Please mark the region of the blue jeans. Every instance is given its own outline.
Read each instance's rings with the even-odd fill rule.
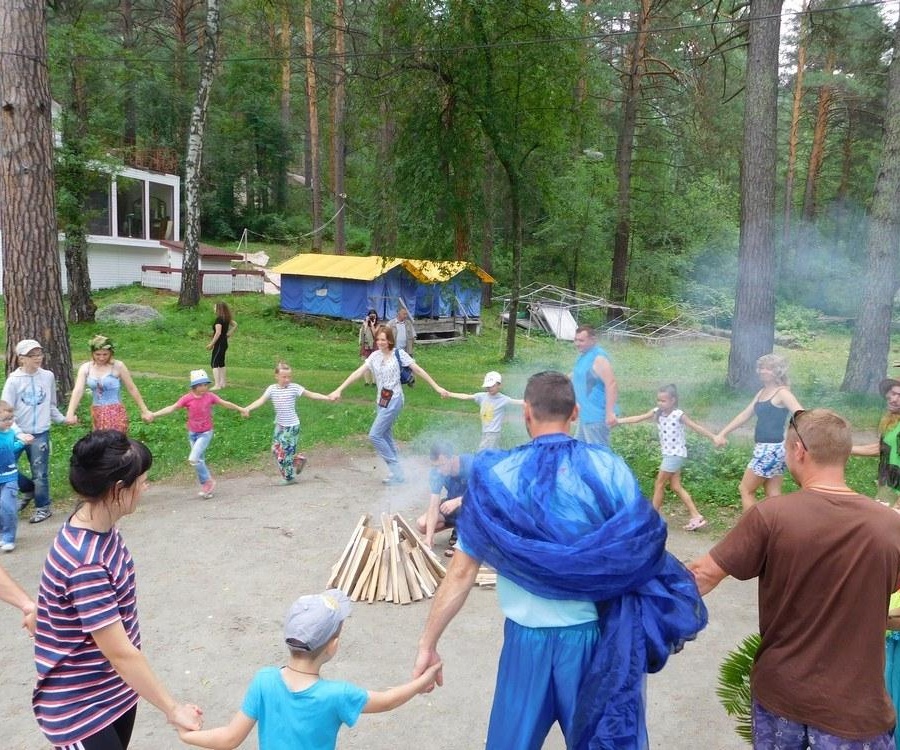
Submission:
[[[195,468],[199,483],[204,484],[210,480],[211,476],[205,462],[205,453],[213,437],[213,430],[202,432],[188,432],[191,449],[188,460]]]
[[[401,411],[404,403],[403,391],[397,390],[386,407],[376,406],[376,416],[368,434],[370,441],[378,454],[385,462],[391,474],[398,479],[403,479],[403,471],[399,461],[399,452],[393,436],[393,426]]]
[[[24,448],[24,452],[27,456],[31,470],[31,479],[20,474],[18,484],[20,491],[34,493],[34,508],[49,508],[50,504],[49,485],[49,473],[50,431],[43,433],[34,434],[34,440]]]
[[[17,481],[13,480],[0,485],[0,543],[14,543],[16,539],[16,535],[18,520],[18,507],[17,492],[18,488]]]

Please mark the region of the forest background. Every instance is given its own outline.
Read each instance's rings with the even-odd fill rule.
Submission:
[[[641,0],[635,4],[522,0],[265,2],[177,0],[57,0],[47,6],[49,88],[62,110],[56,165],[57,216],[68,241],[84,227],[86,165],[95,160],[160,168],[185,174],[188,194],[192,188],[194,113],[205,104],[197,200],[187,195],[189,235],[192,207],[203,236],[217,242],[249,237],[320,251],[476,260],[516,295],[522,278],[553,282],[646,310],[674,303],[714,309],[719,326],[736,316],[728,380],[731,385],[751,386],[753,355],[771,349],[775,306],[791,320],[819,313],[850,318],[868,301],[880,326],[864,316],[855,337],[888,329],[897,285],[897,154],[891,144],[891,75],[895,44],[885,2],[817,1],[787,11],[779,0],[732,4]],[[844,389],[873,391],[886,368],[887,334],[851,349]],[[887,228],[887,241],[874,249],[870,221]],[[881,184],[887,215],[878,214],[879,179]]]

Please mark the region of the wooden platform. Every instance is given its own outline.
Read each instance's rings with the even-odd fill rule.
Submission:
[[[467,335],[481,335],[481,318],[418,318],[414,320],[417,337],[415,345],[422,345],[446,343],[463,340]]]

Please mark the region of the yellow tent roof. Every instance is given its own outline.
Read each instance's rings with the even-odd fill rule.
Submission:
[[[371,281],[397,266],[402,265],[414,278],[423,283],[438,283],[446,281],[465,270],[470,270],[486,283],[493,283],[494,279],[476,264],[463,261],[436,261],[375,256],[360,257],[356,256],[321,254],[300,254],[272,268],[273,272],[281,274],[349,279]]]

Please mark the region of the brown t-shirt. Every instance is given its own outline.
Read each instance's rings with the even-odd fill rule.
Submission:
[[[849,739],[866,739],[892,729],[896,717],[884,683],[884,640],[889,596],[898,586],[900,575],[900,515],[862,495],[823,494],[817,491],[801,491],[764,501],[745,513],[733,530],[709,552],[715,562],[730,575],[741,580],[759,577],[759,620],[762,641],[751,676],[752,694],[768,711]]]

